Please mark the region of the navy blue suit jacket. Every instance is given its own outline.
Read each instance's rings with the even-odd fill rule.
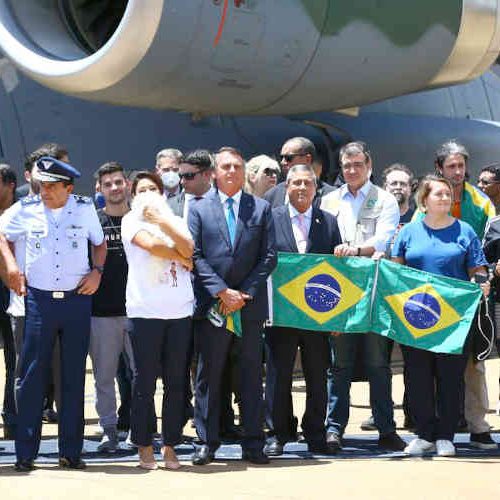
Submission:
[[[306,253],[333,254],[334,247],[342,243],[342,241],[336,219],[334,216],[320,209],[313,204],[311,225],[306,249]],[[298,253],[298,250],[292,228],[288,205],[284,205],[273,209],[272,214],[276,230],[276,249],[277,251]]]
[[[275,232],[270,205],[265,201],[243,192],[241,197],[235,236],[234,249],[231,244],[224,211],[218,192],[215,190],[191,207],[188,219],[189,227],[195,243],[194,258],[194,287],[196,298],[195,317],[204,318],[208,310],[215,301],[218,293],[227,288],[239,290],[253,297],[242,309],[242,314],[249,319],[264,321],[268,316],[266,279],[277,264],[277,254],[275,248]]]

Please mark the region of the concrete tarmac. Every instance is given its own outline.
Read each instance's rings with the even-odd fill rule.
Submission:
[[[384,499],[497,499],[500,494],[500,458],[458,458],[372,459],[272,460],[269,466],[254,466],[242,461],[216,462],[204,467],[195,467],[187,463],[177,472],[162,470],[147,472],[138,468],[136,463],[111,463],[88,466],[85,471],[64,471],[53,465],[41,465],[30,474],[16,473],[12,465],[0,465],[0,499],[45,500],[115,499],[119,500],[156,498],[187,499],[311,499],[315,498]],[[368,383],[354,383],[352,391],[351,420],[346,434],[360,434],[359,424],[370,415],[368,399]],[[500,428],[500,418],[495,413],[499,392],[500,361],[496,359],[487,361],[487,370],[490,404],[489,422],[496,431]],[[86,390],[86,437],[93,438],[99,433],[94,405],[94,386],[89,363]],[[403,384],[401,372],[396,368],[393,380],[393,393],[396,406],[396,421],[401,426],[403,419],[401,407]],[[303,379],[294,381],[294,396],[295,413],[300,418],[304,409],[305,396]],[[56,436],[58,426],[44,424],[43,436]],[[161,384],[158,383],[156,401],[158,409],[161,401]],[[0,371],[0,388],[4,388],[3,362]],[[193,435],[193,430],[188,426],[185,433]],[[365,433],[374,438],[375,433]]]

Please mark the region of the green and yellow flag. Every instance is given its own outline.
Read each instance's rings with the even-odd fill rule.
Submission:
[[[377,261],[365,258],[338,258],[328,255],[285,253],[279,253],[278,264],[269,281],[270,323],[274,326],[288,327],[316,331],[335,331],[347,333],[374,332],[406,345],[441,353],[461,353],[482,294],[477,284],[424,272],[385,260]]]
[[[290,326],[301,329],[323,331],[337,331],[364,332],[370,330],[370,306],[374,275],[375,262],[369,259],[349,258],[339,258],[327,255],[284,253],[280,252],[277,267],[272,276],[272,292],[269,293],[272,322],[273,326]]]
[[[482,294],[477,284],[432,274],[384,260],[380,262],[376,284],[372,314],[372,331],[406,345],[431,351],[445,353],[461,353]]]

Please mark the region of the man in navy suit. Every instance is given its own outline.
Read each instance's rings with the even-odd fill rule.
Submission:
[[[302,429],[310,452],[328,454],[338,451],[327,447],[326,438],[325,418],[327,399],[327,371],[329,364],[329,341],[327,333],[306,331],[293,328],[271,327],[266,329],[266,417],[271,436],[264,450],[268,456],[277,456],[282,454],[284,444],[294,438],[290,434],[290,424],[293,414],[291,393],[294,362],[299,346],[306,385],[306,407],[302,422]],[[309,165],[295,165],[289,169],[286,181],[288,204],[274,209],[272,213],[276,231],[276,249],[283,252],[333,254],[335,246],[341,243],[341,238],[335,217],[319,209],[313,202],[317,188],[314,170]]]
[[[266,202],[242,191],[245,179],[245,163],[240,153],[232,148],[223,148],[216,154],[215,179],[217,189],[191,207],[189,215],[189,226],[195,242],[195,251],[193,256],[195,277],[194,285],[197,303],[195,314],[195,343],[199,356],[196,388],[195,421],[198,436],[202,444],[197,448],[193,458],[193,465],[204,465],[212,461],[219,444],[220,406],[222,374],[234,335],[222,326],[217,326],[207,319],[207,313],[214,304],[219,303],[222,313],[227,314],[240,310],[243,334],[241,340],[240,371],[244,436],[242,442],[243,458],[253,463],[262,464],[269,462],[264,452],[262,381],[262,326],[268,315],[266,280],[276,265],[275,236],[270,205]]]

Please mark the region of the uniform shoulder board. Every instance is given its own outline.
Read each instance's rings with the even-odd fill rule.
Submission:
[[[27,206],[37,204],[41,202],[41,199],[39,195],[32,195],[30,196],[26,196],[22,198],[21,199],[20,201],[23,206]]]
[[[75,194],[75,199],[76,203],[81,204],[92,204],[93,202],[91,198],[86,196],[76,195]]]

